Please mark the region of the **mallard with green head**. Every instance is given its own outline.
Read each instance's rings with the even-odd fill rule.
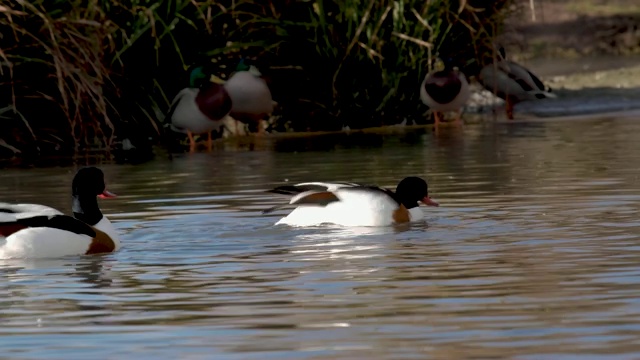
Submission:
[[[435,69],[426,75],[421,85],[420,92],[420,97],[423,103],[430,107],[434,114],[435,120],[434,126],[437,133],[441,119],[441,113],[449,111],[457,111],[456,124],[460,124],[462,109],[470,96],[469,84],[465,76],[458,68],[453,66],[452,59],[447,58],[445,59],[437,59]]]
[[[258,133],[264,131],[260,125],[260,120],[273,112],[274,104],[270,90],[260,71],[253,65],[247,64],[247,59],[241,59],[234,74],[227,80],[224,86],[231,99],[232,105],[230,116],[236,120],[246,123],[258,123]]]
[[[190,72],[190,86],[181,90],[173,100],[166,117],[170,123],[170,127],[173,131],[187,133],[190,143],[190,152],[195,151],[195,142],[192,134],[199,134],[208,133],[208,139],[207,146],[210,151],[212,147],[211,131],[215,129],[218,130],[222,127],[224,117],[228,115],[232,107],[232,103],[230,95],[223,85],[209,81],[210,76],[205,73],[203,66],[196,66]]]
[[[506,111],[508,119],[513,119],[513,109],[515,103],[530,100],[558,97],[555,94],[551,93],[551,89],[545,86],[541,80],[528,69],[512,61],[507,60],[504,48],[500,46],[497,56],[497,61],[483,67],[480,72],[478,79],[484,88],[506,101]]]

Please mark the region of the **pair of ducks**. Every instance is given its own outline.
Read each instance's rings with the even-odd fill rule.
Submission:
[[[555,97],[536,75],[524,67],[512,61],[507,60],[504,48],[500,47],[497,61],[482,68],[478,77],[479,82],[488,90],[506,101],[506,111],[508,119],[513,119],[513,105],[522,101]],[[462,108],[470,97],[469,84],[464,74],[454,67],[452,59],[447,58],[439,60],[436,64],[436,70],[426,75],[421,85],[420,94],[422,102],[431,108],[434,113],[435,121],[434,125],[437,132],[441,119],[441,113],[449,111],[458,112],[455,121],[459,127]]]
[[[58,210],[42,205],[0,203],[0,259],[15,258],[40,258],[109,253],[118,250],[121,245],[116,229],[100,210],[97,198],[112,198],[116,195],[106,190],[103,171],[95,167],[85,167],[77,172],[72,182],[73,216],[64,215]],[[424,216],[417,202],[432,206],[440,205],[429,197],[427,182],[420,177],[407,177],[398,184],[395,192],[381,187],[342,182],[337,183],[313,182],[277,187],[269,192],[292,196],[289,202],[269,208],[262,213],[267,213],[288,205],[297,206],[294,210],[276,223],[297,226],[310,226],[328,223],[345,226],[386,226],[420,220]]]
[[[190,143],[190,151],[195,151],[195,141],[192,134],[208,134],[207,148],[211,151],[212,144],[211,131],[215,130],[220,131],[227,116],[243,122],[258,122],[266,115],[273,111],[273,102],[270,90],[257,68],[252,65],[248,66],[243,58],[238,65],[234,74],[223,84],[210,81],[209,76],[203,71],[203,67],[195,67],[190,74],[190,87],[181,90],[173,100],[167,116],[172,130],[187,133]],[[513,105],[518,102],[556,96],[551,94],[538,77],[524,67],[514,62],[507,60],[504,48],[500,47],[497,61],[484,67],[480,72],[478,79],[484,87],[506,101],[507,118],[513,119]],[[446,57],[437,63],[436,70],[426,75],[420,89],[420,99],[434,111],[436,132],[438,130],[442,112],[457,111],[456,124],[460,126],[460,119],[463,107],[470,97],[469,84],[464,74],[455,68],[451,59]],[[258,125],[259,132],[263,129]],[[197,86],[198,80],[202,85]]]
[[[243,58],[238,65],[234,74],[225,82],[218,78],[216,83],[210,80],[211,75],[206,73],[203,66],[194,67],[190,74],[190,86],[181,90],[174,99],[166,116],[172,131],[186,133],[189,139],[191,152],[195,151],[195,145],[194,134],[208,134],[207,146],[210,151],[212,147],[211,130],[219,131],[224,126],[225,118],[230,117],[234,120],[245,122],[258,122],[258,129],[261,130],[259,122],[264,116],[270,114],[273,110],[273,102],[270,90],[258,69],[252,65],[247,65]]]

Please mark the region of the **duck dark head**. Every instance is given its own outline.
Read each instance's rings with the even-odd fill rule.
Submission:
[[[261,61],[255,59],[245,58],[241,58],[235,69],[237,73],[238,72],[245,71],[250,73],[257,77],[263,77],[263,75],[259,69]]]
[[[99,169],[95,167],[86,167],[80,169],[75,175],[72,183],[73,209],[74,216],[78,219],[83,221],[88,224],[93,225],[97,224],[103,217],[97,203],[97,197],[104,198],[111,198],[117,196],[106,189],[103,172]]]
[[[443,57],[442,60],[444,67],[444,69],[449,71],[454,69],[454,68],[456,65],[453,58],[451,57]]]
[[[189,86],[192,88],[198,88],[207,82],[210,77],[206,70],[204,66],[200,65],[191,65],[189,72]]]
[[[245,58],[241,58],[238,63],[235,70],[238,71],[248,71],[250,68],[250,64],[247,64],[247,59]]]
[[[93,167],[84,167],[79,170],[74,177],[72,184],[72,192],[73,196],[83,196],[94,197],[99,196],[102,198],[106,198],[115,197],[116,195],[106,190],[104,178],[104,173],[99,168]]]
[[[449,72],[454,69],[455,65],[456,65],[452,57],[436,57],[434,64],[433,62],[433,67],[434,71],[439,72]]]
[[[426,181],[418,177],[405,177],[398,185],[395,192],[398,199],[407,209],[410,209],[418,206],[419,201],[428,206],[439,206],[439,204],[431,199],[428,194],[428,185]]]

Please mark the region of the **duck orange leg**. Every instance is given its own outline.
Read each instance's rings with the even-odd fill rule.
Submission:
[[[436,134],[440,133],[439,132],[440,118],[440,114],[438,111],[434,111],[434,129]]]
[[[234,123],[235,131],[234,136],[237,137],[239,133],[239,129],[238,125],[239,121],[234,119]]]
[[[212,133],[210,132],[208,133],[207,148],[210,153],[212,150]]]
[[[191,131],[187,131],[188,139],[189,137],[190,147],[190,152],[195,152],[195,141],[193,135]]]
[[[507,118],[511,120],[515,119],[514,118],[513,113],[513,109],[514,105],[512,101],[509,99],[507,99],[506,102],[506,110]]]
[[[461,118],[462,113],[462,109],[461,109],[457,112],[457,116],[455,122],[456,123],[456,127],[461,128],[463,124]]]
[[[257,127],[258,129],[257,134],[262,136],[263,135],[264,135],[266,131],[262,125],[262,119],[258,119],[257,122]]]

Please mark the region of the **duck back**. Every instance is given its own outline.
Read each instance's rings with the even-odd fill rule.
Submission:
[[[247,71],[241,71],[234,74],[224,85],[232,101],[232,113],[241,114],[263,115],[273,112],[273,102],[271,93],[265,81],[261,78],[254,75]]]
[[[347,188],[341,188],[333,192],[339,199],[339,201],[332,202],[325,206],[299,206],[293,210],[290,214],[278,221],[276,224],[284,224],[294,226],[314,226],[324,224],[332,224],[344,226],[387,226],[392,224],[394,220],[393,214],[398,208],[398,203],[391,197],[387,194],[381,191],[372,191],[354,190]]]

